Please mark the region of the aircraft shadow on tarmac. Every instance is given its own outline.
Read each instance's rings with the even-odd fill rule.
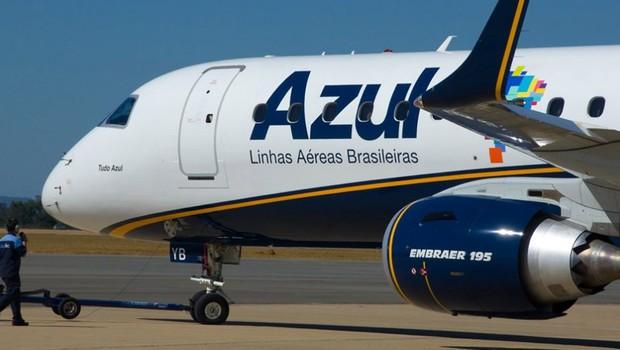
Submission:
[[[71,324],[67,325],[60,325],[54,324],[40,323],[30,324],[29,328],[73,328],[77,329],[80,328],[102,328],[102,327],[83,325],[76,325],[76,322],[72,322]],[[5,326],[10,326],[11,321],[9,320],[0,320],[0,325]]]
[[[420,336],[459,339],[477,340],[500,341],[522,343],[530,343],[552,345],[575,346],[616,349],[620,348],[620,341],[586,339],[578,338],[566,338],[502,334],[458,331],[442,330],[418,329],[395,328],[360,326],[315,324],[275,322],[237,321],[227,321],[224,326],[267,327],[318,330],[384,334]],[[140,318],[143,320],[173,322],[194,322],[190,320],[154,318]],[[491,348],[477,347],[451,347],[454,349],[475,350],[498,349],[495,347]],[[549,349],[539,349],[542,350],[551,350]]]
[[[443,348],[449,349],[466,350],[554,350],[556,349],[546,348],[529,348],[497,347],[487,347],[475,346],[471,347],[463,346],[444,346]]]

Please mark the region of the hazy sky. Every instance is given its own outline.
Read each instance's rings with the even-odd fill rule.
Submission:
[[[163,73],[187,65],[219,59],[251,56],[317,54],[322,53],[377,52],[390,47],[398,52],[434,50],[447,35],[455,34],[459,36],[453,44],[452,49],[471,49],[494,5],[495,0],[418,0],[396,1],[357,0],[353,1],[325,0],[198,1],[60,0],[50,1],[0,0],[0,128],[2,149],[0,153],[0,195],[33,196],[38,194],[48,173],[64,152],[100,121],[139,85]],[[519,46],[524,47],[611,44],[620,44],[620,28],[617,24],[620,0],[532,0]]]

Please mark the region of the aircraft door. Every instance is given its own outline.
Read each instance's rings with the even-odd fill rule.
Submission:
[[[203,73],[193,86],[185,105],[182,117],[179,135],[179,158],[181,171],[191,179],[213,179],[218,171],[218,164],[215,139],[216,131],[221,105],[228,89],[235,77],[244,69],[240,66],[212,67]]]

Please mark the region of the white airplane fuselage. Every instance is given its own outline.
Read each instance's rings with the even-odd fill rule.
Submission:
[[[47,211],[61,221],[81,229],[135,238],[161,240],[176,235],[218,236],[223,234],[261,241],[273,239],[288,242],[379,245],[390,218],[407,203],[468,181],[498,176],[567,176],[563,171],[444,120],[438,120],[411,106],[405,121],[393,119],[398,102],[412,100],[454,71],[466,59],[467,52],[437,53],[433,52],[297,57],[269,57],[221,61],[187,67],[152,80],[130,94],[137,98],[126,126],[104,124],[94,128],[65,155],[52,171],[43,189],[42,202]],[[551,98],[563,97],[565,104],[561,117],[620,130],[618,95],[620,46],[601,46],[518,50],[511,69],[526,79],[517,98],[530,98],[531,109],[545,111]],[[587,115],[589,101],[597,95],[606,99],[603,115],[595,119]],[[363,102],[373,102],[371,121],[357,120]],[[266,121],[252,119],[258,105],[267,103]],[[336,101],[329,112],[336,118],[326,123],[322,118],[326,104]],[[295,111],[292,121],[286,119],[287,109],[296,102],[304,107]]]

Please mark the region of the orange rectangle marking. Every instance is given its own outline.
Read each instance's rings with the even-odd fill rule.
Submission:
[[[493,163],[503,163],[503,157],[501,148],[494,147],[496,148],[490,148],[489,150],[490,162]]]

